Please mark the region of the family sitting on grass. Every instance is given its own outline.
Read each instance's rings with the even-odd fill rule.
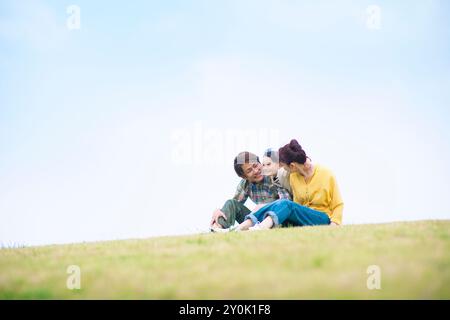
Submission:
[[[210,223],[211,231],[216,232],[222,232],[252,230],[262,230],[282,226],[340,225],[342,221],[343,203],[336,180],[332,172],[323,166],[313,163],[296,140],[292,140],[289,144],[282,147],[277,151],[267,150],[264,155],[262,165],[257,156],[249,152],[240,152],[234,160],[234,168],[238,176],[242,178],[238,186],[234,197],[226,202],[222,208],[214,212]],[[252,212],[244,204],[249,197],[257,205]],[[236,221],[240,225],[235,225]]]

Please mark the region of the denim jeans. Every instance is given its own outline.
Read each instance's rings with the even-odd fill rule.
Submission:
[[[233,199],[229,199],[231,200],[227,200],[221,210],[227,218],[226,221],[223,217],[219,217],[218,222],[223,228],[228,228],[234,225],[235,221],[242,223],[245,219],[245,218],[251,211],[243,204]]]
[[[330,220],[327,214],[307,207],[286,199],[281,200],[278,200],[261,208],[253,214],[248,214],[244,219],[249,219],[255,224],[258,222],[262,222],[267,216],[271,216],[274,222],[274,227],[276,227],[287,222],[295,226],[330,225]]]

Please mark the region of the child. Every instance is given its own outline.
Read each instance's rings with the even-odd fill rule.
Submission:
[[[279,156],[278,151],[268,148],[264,153],[262,161],[263,167],[262,174],[271,177],[273,183],[278,186],[282,187],[288,190],[289,194],[293,194],[292,193],[289,181],[289,174],[284,168],[280,166],[279,161]]]

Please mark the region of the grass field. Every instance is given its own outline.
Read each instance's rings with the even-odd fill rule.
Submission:
[[[265,231],[222,234],[205,234],[186,236],[48,246],[0,250],[0,299],[233,299],[450,299],[450,220],[440,221],[424,221],[366,225],[351,225],[339,227],[311,227],[278,229]],[[68,275],[67,268],[71,265],[78,265],[81,271],[81,289],[69,290],[66,285]],[[381,289],[369,290],[367,286],[368,275],[367,270],[370,265],[379,266],[381,273]]]

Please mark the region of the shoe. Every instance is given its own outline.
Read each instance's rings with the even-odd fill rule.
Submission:
[[[211,232],[222,233],[235,232],[240,231],[237,229],[239,225],[236,224],[228,228],[223,228],[211,227],[210,230]]]
[[[211,230],[211,232],[218,233],[225,233],[230,232],[230,229],[228,228],[221,228],[213,227],[209,230]]]

